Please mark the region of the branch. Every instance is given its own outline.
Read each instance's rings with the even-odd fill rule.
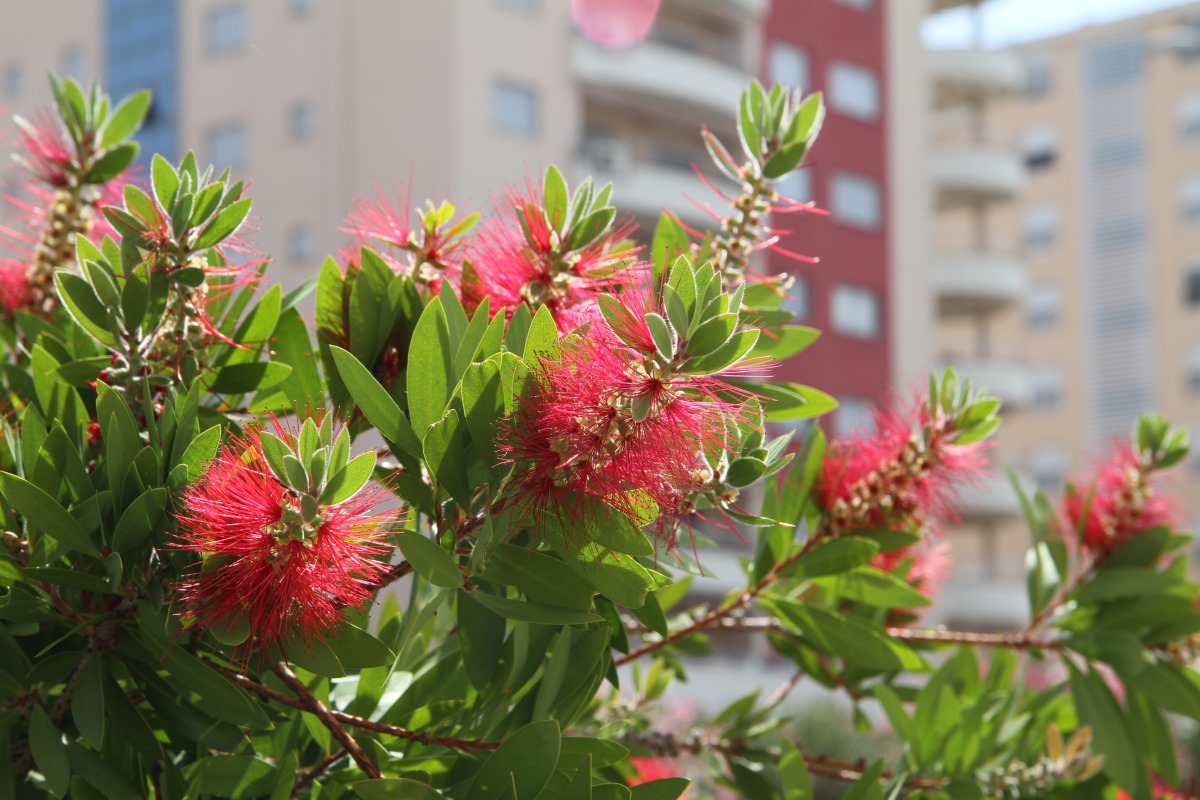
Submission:
[[[373,589],[381,589],[410,574],[414,571],[413,566],[407,561],[403,561],[391,567],[380,578],[371,584],[368,588]]]
[[[396,726],[380,723],[333,709],[327,709],[328,715],[339,723],[431,746],[440,746],[459,751],[482,750],[492,750],[498,748],[501,743],[475,739],[461,739],[433,736]],[[222,674],[232,682],[268,700],[301,710],[310,710],[304,703],[241,674],[210,661],[209,665]]]
[[[383,775],[362,750],[360,746],[326,707],[297,677],[287,665],[280,663],[273,666],[273,671],[301,700],[310,712],[314,714],[330,731],[365,774],[370,778],[379,778]]]
[[[316,765],[309,770],[298,775],[292,792],[292,797],[297,797],[305,787],[326,772],[334,763],[348,755],[347,750],[344,749],[333,752]]]

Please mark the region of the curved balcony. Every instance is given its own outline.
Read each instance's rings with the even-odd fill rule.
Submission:
[[[1025,180],[1025,168],[1020,156],[1013,151],[981,145],[947,146],[934,149],[930,158],[931,177],[935,188],[938,207],[944,209],[968,205],[987,204],[1011,199],[1022,190]]]
[[[627,50],[606,50],[579,38],[573,45],[572,61],[575,74],[585,86],[608,91],[627,98],[633,96],[660,106],[663,102],[727,116],[731,108],[735,110],[749,74],[718,60],[650,40]]]
[[[933,86],[933,106],[937,109],[982,102],[1018,91],[1023,82],[1025,70],[1020,57],[1011,51],[953,50],[934,50],[929,53],[929,63]]]
[[[1035,394],[1033,376],[1025,365],[1015,362],[989,358],[949,358],[945,365],[953,366],[960,378],[969,379],[975,387],[986,390],[991,395],[1000,399],[1008,410],[1026,408],[1031,405]]]
[[[1025,295],[1029,282],[1026,267],[1022,261],[1012,256],[990,253],[970,253],[943,256],[935,260],[933,268],[933,284],[937,301],[937,314],[942,317],[973,314],[987,314],[1018,301]]]

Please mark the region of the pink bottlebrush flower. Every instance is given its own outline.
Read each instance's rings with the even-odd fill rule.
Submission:
[[[949,576],[953,561],[949,540],[927,537],[913,545],[893,551],[877,554],[872,561],[872,565],[884,572],[893,573],[905,580],[927,597],[932,599],[940,592],[943,581]]]
[[[855,528],[887,528],[918,529],[953,519],[955,484],[979,475],[987,463],[987,441],[963,445],[953,443],[948,422],[943,415],[932,418],[926,406],[919,404],[919,411],[910,414],[894,407],[876,413],[876,432],[859,434],[831,444],[822,465],[818,483],[818,494],[822,507],[829,512],[828,524],[837,532]],[[928,428],[928,440],[922,443],[913,432]]]
[[[74,151],[61,124],[56,118],[44,113],[37,115],[32,121],[17,118],[19,129],[17,143],[22,151],[15,157],[36,179],[51,187],[62,188],[68,186],[71,164],[74,158]]]
[[[290,640],[310,644],[345,619],[344,607],[362,607],[373,599],[372,586],[386,568],[385,530],[395,515],[372,510],[389,499],[389,494],[375,485],[338,504],[318,506],[319,517],[314,523],[290,524],[299,512],[299,495],[276,480],[263,453],[259,428],[249,427],[220,450],[200,479],[183,493],[175,548],[205,555],[192,576],[178,585],[180,613],[194,618],[192,624],[227,634],[247,624],[251,636],[245,647],[276,654]],[[275,420],[275,432],[287,442],[296,439]]]
[[[1068,519],[1081,536],[1083,546],[1095,555],[1103,555],[1138,534],[1156,527],[1170,525],[1179,515],[1169,496],[1156,490],[1150,481],[1149,470],[1131,443],[1121,443],[1110,457],[1098,465],[1085,489],[1069,485],[1064,501],[1064,510]]]
[[[541,192],[530,184],[524,193],[510,189],[496,215],[484,225],[467,255],[478,275],[478,286],[462,285],[461,292],[464,306],[471,312],[487,295],[493,314],[502,308],[511,310],[524,302],[535,308],[544,305],[550,309],[561,331],[567,332],[597,318],[596,299],[600,294],[617,290],[629,279],[629,266],[639,249],[627,241],[636,228],[632,222],[620,222],[580,249],[570,250],[548,223]]]
[[[571,0],[571,10],[574,23],[587,38],[599,45],[610,48],[625,47],[636,44],[644,39],[655,21],[661,4],[661,0]]]
[[[29,307],[32,300],[28,272],[26,265],[20,262],[12,260],[0,260],[0,306],[7,315],[11,316],[16,310]]]
[[[628,786],[634,786],[651,781],[679,776],[679,770],[664,758],[654,757],[630,757],[629,762],[637,771],[638,775],[627,778],[626,782]]]

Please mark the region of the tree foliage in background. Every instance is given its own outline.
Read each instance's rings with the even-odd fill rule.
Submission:
[[[113,103],[96,88],[53,80],[54,112],[19,127],[29,185],[0,275],[5,416],[0,454],[0,797],[239,797],[668,800],[685,795],[809,799],[813,777],[842,782],[851,798],[1151,797],[1180,782],[1170,716],[1200,717],[1200,676],[1192,669],[1200,623],[1182,535],[1154,476],[1186,456],[1186,438],[1154,416],[1056,511],[1041,494],[1023,498],[1033,541],[1027,560],[1030,621],[1020,632],[989,634],[919,628],[945,556],[936,534],[952,513],[955,483],[983,471],[1000,404],[948,372],[931,378],[928,394],[880,415],[874,432],[831,443],[816,425],[799,442],[767,433],[777,423],[817,417],[836,406],[822,391],[770,378],[775,366],[818,338],[784,309],[790,278],[756,271],[757,252],[778,246],[771,220],[816,209],[780,196],[775,184],[801,165],[822,124],[822,98],[751,84],[738,107],[738,154],[706,131],[703,139],[724,178],[710,231],[693,231],[668,212],[642,249],[611,185],[571,184],[552,166],[539,183],[508,190],[491,219],[383,196],[358,201],[345,224],[362,244],[292,293],[269,286],[240,231],[251,209],[243,184],[185,157],[178,165],[154,155],[147,175],[129,174],[148,94]],[[768,698],[749,693],[694,730],[661,728],[663,693],[705,655],[712,634],[764,636],[795,675]],[[860,726],[890,727],[899,745],[855,762],[830,757],[811,733],[799,749],[786,699],[802,678],[847,695]],[[743,585],[716,604],[692,604],[687,592],[703,561],[700,519],[723,540],[752,532]],[[297,305],[315,291],[315,331]]]

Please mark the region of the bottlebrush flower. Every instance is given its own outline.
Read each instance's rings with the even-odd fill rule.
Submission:
[[[192,623],[228,638],[240,629],[249,629],[246,647],[275,654],[288,642],[311,643],[345,619],[343,607],[362,607],[373,599],[372,586],[387,567],[382,558],[390,551],[384,540],[388,524],[394,522],[396,514],[372,510],[390,497],[381,487],[371,486],[338,503],[317,503],[312,493],[300,492],[283,484],[270,468],[264,449],[262,427],[250,426],[220,450],[200,479],[183,493],[175,548],[205,555],[192,576],[178,585],[179,613],[194,618]],[[275,422],[274,432],[293,449],[297,437]]]
[[[656,757],[632,757],[628,759],[630,765],[635,768],[638,774],[627,778],[626,784],[631,787],[648,782],[678,776],[679,770],[665,759]]]
[[[574,23],[587,38],[599,45],[610,48],[625,47],[638,43],[646,37],[656,18],[661,4],[661,0],[571,0],[571,12]]]
[[[834,535],[856,528],[885,528],[918,531],[930,524],[935,526],[946,519],[952,519],[955,484],[979,475],[987,462],[985,441],[959,444],[953,442],[953,428],[945,414],[931,414],[922,403],[915,414],[891,407],[876,414],[876,431],[856,435],[831,445],[822,465],[818,485],[818,495],[822,506],[829,514],[827,523]],[[913,432],[925,430],[924,442]]]
[[[32,301],[26,264],[12,260],[0,260],[0,306],[10,317],[16,310],[28,307]]]
[[[1171,524],[1179,514],[1168,496],[1157,491],[1150,479],[1150,471],[1132,444],[1124,443],[1116,448],[1110,457],[1098,465],[1085,489],[1069,485],[1064,500],[1065,514],[1082,538],[1083,545],[1095,555],[1103,555],[1138,534],[1153,528]]]
[[[31,120],[15,118],[19,131],[17,141],[20,151],[15,158],[32,176],[46,185],[57,188],[66,187],[70,180],[74,151],[59,120],[43,112]]]
[[[911,546],[888,552],[878,553],[872,560],[872,565],[882,571],[892,573],[906,581],[928,598],[932,599],[940,592],[942,583],[949,575],[953,561],[949,540],[927,537]]]
[[[628,266],[639,250],[627,240],[636,229],[632,222],[619,222],[575,248],[551,226],[540,190],[529,185],[524,194],[514,189],[509,191],[499,207],[498,214],[484,225],[467,255],[477,275],[477,284],[464,274],[460,291],[464,306],[471,312],[487,295],[493,314],[502,308],[511,310],[524,302],[534,309],[544,305],[550,309],[561,332],[568,332],[597,317],[596,299],[600,294],[617,290],[630,280]]]

